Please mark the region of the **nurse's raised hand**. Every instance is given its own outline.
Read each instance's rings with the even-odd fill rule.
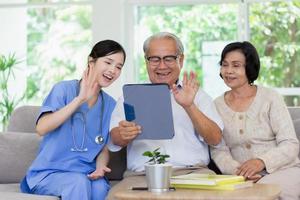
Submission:
[[[96,78],[97,76],[96,72],[95,67],[94,65],[89,65],[89,67],[84,71],[80,85],[80,89],[78,97],[82,102],[85,102],[92,98],[93,96],[98,95],[99,92],[101,88],[97,82]]]

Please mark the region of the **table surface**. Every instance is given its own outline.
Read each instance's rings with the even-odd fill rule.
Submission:
[[[141,200],[145,199],[150,200],[168,200],[172,199],[179,200],[233,200],[241,199],[246,200],[272,200],[277,199],[280,193],[280,188],[278,185],[266,184],[254,184],[253,187],[246,188],[229,191],[204,190],[188,189],[178,189],[175,191],[166,192],[162,193],[154,193],[146,191],[133,191],[130,189],[116,192],[115,198],[119,200],[134,200],[136,199]]]

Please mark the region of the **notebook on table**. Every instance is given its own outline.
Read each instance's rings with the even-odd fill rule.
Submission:
[[[172,176],[170,181],[172,186],[176,188],[202,189],[213,190],[234,190],[250,187],[254,184],[250,181],[245,181],[244,177],[243,176],[231,175],[225,175],[203,174],[197,174],[193,173],[195,174],[189,174],[176,176]]]

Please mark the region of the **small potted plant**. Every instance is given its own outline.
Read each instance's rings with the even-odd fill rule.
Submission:
[[[169,155],[163,154],[159,151],[159,147],[153,151],[147,151],[143,153],[143,157],[144,156],[150,157],[149,161],[145,164],[146,179],[147,181],[148,191],[155,192],[160,192],[169,191],[170,183],[170,179],[172,171],[172,165],[168,163],[166,163],[166,158],[170,157]]]

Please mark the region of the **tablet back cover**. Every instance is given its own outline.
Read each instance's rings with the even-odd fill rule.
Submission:
[[[152,140],[169,139],[173,138],[175,132],[174,129],[171,100],[171,94],[167,84],[127,84],[123,86],[124,104],[124,108],[126,120],[134,122],[142,127],[142,133],[135,139],[150,139]]]

